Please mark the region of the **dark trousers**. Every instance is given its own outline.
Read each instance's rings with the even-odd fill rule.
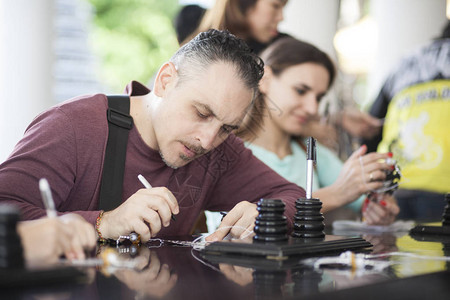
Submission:
[[[394,194],[394,195],[400,208],[400,212],[397,219],[406,219],[424,222],[425,221],[441,221],[444,210],[446,204],[445,199],[445,194],[436,193],[418,190],[413,190],[399,189]]]

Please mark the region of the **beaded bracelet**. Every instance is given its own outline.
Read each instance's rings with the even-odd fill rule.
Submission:
[[[105,211],[101,210],[98,217],[97,217],[95,225],[95,228],[99,238],[100,243],[101,242],[105,242],[106,240],[107,239],[103,238],[101,233],[99,229],[100,224],[102,217],[104,213],[104,212]]]

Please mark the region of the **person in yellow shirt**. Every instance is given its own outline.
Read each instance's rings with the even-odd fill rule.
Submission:
[[[382,134],[371,141],[365,141],[369,146],[369,150],[388,151],[393,152],[402,170],[402,177],[399,190],[394,194],[400,208],[399,218],[408,219],[437,221],[441,218],[445,204],[445,194],[450,191],[450,31],[450,21],[441,37],[418,49],[410,55],[404,58],[388,77],[370,111],[371,115],[380,118],[386,117]]]

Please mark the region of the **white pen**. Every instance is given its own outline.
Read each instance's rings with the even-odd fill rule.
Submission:
[[[140,174],[139,173],[138,178],[142,184],[143,184],[145,188],[150,189],[152,188],[151,184],[147,181],[144,176]],[[171,218],[172,220],[176,221],[176,219],[174,215],[172,213]]]
[[[51,191],[48,181],[44,178],[41,178],[39,182],[39,187],[41,195],[47,214],[48,217],[51,218],[57,217],[57,213],[56,210]]]
[[[151,184],[143,177],[144,176],[140,174],[139,173],[138,178],[142,184],[143,184],[145,188],[150,189],[152,188]]]
[[[306,178],[307,176],[306,183],[306,198],[311,200],[312,196],[313,176],[313,169],[316,162],[316,151],[315,140],[313,137],[309,137],[307,141],[307,171]]]

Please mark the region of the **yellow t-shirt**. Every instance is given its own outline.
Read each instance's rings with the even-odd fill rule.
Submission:
[[[400,188],[424,190],[441,193],[450,192],[450,80],[444,79],[417,84],[404,89],[395,96],[390,103],[388,108],[383,131],[383,138],[378,147],[378,151],[383,152],[391,151],[401,168],[402,176],[400,183]]]

